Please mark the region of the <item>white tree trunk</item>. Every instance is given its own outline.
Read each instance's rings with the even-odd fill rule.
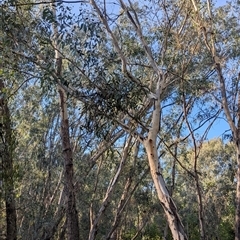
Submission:
[[[153,112],[152,123],[152,127],[149,132],[148,137],[143,140],[144,145],[147,153],[150,169],[151,174],[157,193],[159,199],[166,215],[169,227],[171,231],[174,240],[186,240],[187,237],[184,231],[183,225],[178,215],[176,207],[169,193],[162,175],[161,169],[159,166],[158,156],[157,149],[157,135],[159,131],[160,117],[160,111],[161,113],[160,104],[160,99],[155,101],[155,108]]]

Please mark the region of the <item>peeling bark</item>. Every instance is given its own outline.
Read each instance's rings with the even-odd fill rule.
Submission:
[[[168,224],[172,234],[174,240],[186,240],[187,237],[184,231],[183,225],[178,215],[176,206],[172,199],[164,181],[161,170],[159,166],[157,148],[157,135],[159,131],[161,109],[160,108],[160,98],[155,103],[155,109],[153,112],[152,123],[152,127],[149,132],[148,137],[143,140],[144,145],[147,153],[150,169],[151,174],[157,193],[159,199],[166,215]]]
[[[147,152],[150,169],[151,174],[157,193],[159,199],[166,215],[169,227],[171,231],[174,240],[183,240],[187,239],[186,235],[184,231],[183,225],[178,215],[176,206],[173,201],[169,193],[163,178],[162,174],[156,165],[156,162],[158,159],[156,148],[156,144],[153,144],[152,139],[147,139],[143,142]]]

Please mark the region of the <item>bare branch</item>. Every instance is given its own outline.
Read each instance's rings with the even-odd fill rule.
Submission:
[[[140,39],[143,45],[145,52],[147,55],[151,65],[157,75],[162,74],[162,72],[158,67],[154,60],[151,50],[148,45],[142,33],[141,27],[136,12],[132,6],[131,1],[129,0],[131,8],[131,11],[133,11],[135,19],[136,20],[134,20],[129,11],[127,7],[122,0],[119,0],[120,3],[122,8],[126,13],[129,19],[132,23],[136,31],[136,32]]]

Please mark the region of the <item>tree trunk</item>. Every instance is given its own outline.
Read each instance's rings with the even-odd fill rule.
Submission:
[[[160,119],[160,96],[159,99],[155,101],[155,108],[153,112],[152,123],[152,127],[149,131],[148,137],[143,140],[144,145],[147,153],[150,169],[151,174],[157,193],[159,199],[166,215],[168,224],[172,234],[173,240],[186,240],[187,237],[184,231],[183,225],[178,215],[176,207],[170,195],[163,178],[159,165],[156,140],[157,142],[157,135],[159,131]],[[159,96],[161,94],[156,94]]]
[[[176,240],[185,240],[187,239],[186,235],[184,231],[183,225],[178,215],[176,206],[175,205],[166,187],[162,174],[156,165],[156,160],[158,161],[157,153],[156,149],[156,145],[151,138],[147,138],[144,142],[145,147],[147,152],[150,169],[151,174],[157,193],[159,199],[166,215],[169,227],[171,231],[173,239]]]
[[[195,180],[197,192],[198,206],[198,216],[199,220],[200,234],[200,238],[201,240],[205,240],[205,226],[204,215],[204,211],[202,202],[202,198],[201,189],[199,183],[199,179],[196,171],[195,178]]]
[[[235,224],[235,240],[240,240],[240,91],[238,91],[238,101],[237,105],[238,109],[237,115],[238,119],[237,127],[233,120],[232,114],[229,107],[227,93],[225,80],[223,75],[221,61],[222,57],[217,54],[216,45],[216,40],[214,34],[211,34],[210,40],[209,38],[207,30],[214,31],[213,24],[213,20],[210,1],[208,0],[209,16],[210,22],[207,23],[208,29],[201,27],[202,32],[205,45],[209,51],[212,57],[215,69],[217,73],[220,85],[220,89],[222,100],[221,98],[222,106],[223,110],[226,116],[227,121],[230,127],[233,134],[233,137],[236,148],[237,162],[237,171],[236,178],[237,182],[236,195],[236,201]],[[199,26],[204,26],[204,22],[199,13],[195,0],[192,0],[193,5],[197,16],[197,22],[199,22]]]
[[[236,203],[235,222],[235,240],[240,240],[240,90],[238,93],[238,110],[237,114],[238,116],[237,135],[237,139],[235,140],[236,144],[237,160],[237,173],[236,177],[237,179],[236,198]]]
[[[59,98],[61,121],[61,135],[63,152],[64,164],[64,185],[65,183],[64,189],[66,196],[66,200],[67,204],[66,208],[67,228],[67,240],[79,240],[79,227],[78,214],[76,208],[76,204],[73,180],[74,179],[73,160],[73,154],[70,140],[69,127],[68,113],[67,106],[67,96],[65,90],[58,85]],[[51,4],[54,18],[53,29],[54,36],[53,37],[53,44],[55,47],[55,59],[56,63],[55,68],[57,78],[61,79],[62,63],[62,58],[59,51],[60,51],[58,44],[57,45],[58,39],[58,28],[56,22],[57,22],[56,11],[56,7],[53,3]]]
[[[237,176],[236,174],[237,181],[236,198],[236,204],[235,221],[235,240],[240,240],[240,144],[238,144],[237,149]]]
[[[227,119],[229,125],[232,131],[233,135],[234,142],[236,147],[237,168],[236,181],[237,179],[236,198],[236,202],[235,221],[235,240],[240,240],[240,91],[238,91],[238,95],[237,112],[238,121],[237,126],[235,125],[230,112],[227,99],[227,93],[225,84],[225,80],[222,73],[222,69],[220,64],[216,62],[215,63],[215,68],[217,72],[220,84],[221,93],[222,99],[222,106]],[[213,58],[216,59],[216,57]]]
[[[73,178],[74,174],[73,167],[73,157],[69,133],[69,125],[66,106],[66,95],[64,91],[60,88],[59,87],[60,103],[61,113],[62,117],[61,130],[62,144],[63,150],[63,154],[65,166],[64,178],[65,182],[65,191],[67,199],[66,213],[67,219],[67,236],[68,240],[78,240],[79,238],[79,233],[78,214],[76,209],[76,205],[74,189]]]
[[[11,120],[7,102],[4,98],[5,93],[3,92],[4,88],[4,84],[2,79],[0,79],[0,92],[1,96],[0,101],[0,137],[1,135],[0,144],[0,152],[2,160],[3,172],[3,182],[5,193],[6,217],[7,230],[6,237],[7,240],[16,240],[17,238],[16,210],[14,191],[14,186],[13,173],[14,175],[13,166],[13,155],[12,155],[14,147],[14,139],[12,133],[11,124]]]
[[[128,156],[128,151],[131,144],[132,137],[130,136],[125,144],[123,151],[122,158],[119,164],[119,166],[116,173],[112,179],[111,179],[110,183],[106,192],[100,208],[95,218],[91,220],[92,223],[90,227],[89,238],[87,239],[91,240],[94,240],[96,237],[98,229],[98,226],[102,216],[109,204],[111,199],[112,193],[118,181],[120,175],[122,171]]]

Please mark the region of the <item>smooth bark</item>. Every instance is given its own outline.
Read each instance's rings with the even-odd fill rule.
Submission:
[[[79,225],[78,214],[76,208],[76,204],[74,186],[73,154],[70,140],[69,127],[68,113],[67,106],[67,95],[65,91],[62,87],[58,86],[59,98],[60,111],[61,119],[61,134],[62,144],[64,163],[64,184],[65,182],[64,190],[66,197],[67,206],[66,207],[67,229],[67,240],[79,240]],[[55,22],[53,24],[53,34],[54,32],[53,40],[53,44],[55,47],[55,68],[56,76],[61,80],[62,62],[62,58],[59,51],[59,47],[57,43],[58,39],[58,28],[56,22],[57,21],[56,14],[56,6],[52,3],[52,9],[54,17]]]
[[[168,224],[173,236],[174,240],[180,240],[187,239],[186,235],[184,232],[183,226],[179,217],[174,203],[167,189],[163,178],[161,174],[160,168],[158,168],[157,139],[158,131],[159,133],[160,115],[161,111],[160,110],[160,94],[167,85],[167,79],[168,80],[162,70],[159,69],[158,64],[154,60],[153,53],[152,55],[151,49],[146,41],[139,21],[138,16],[133,7],[131,1],[129,1],[131,9],[131,13],[124,2],[120,0],[120,5],[135,30],[136,34],[139,38],[144,51],[151,66],[155,73],[155,75],[158,79],[157,85],[155,93],[149,92],[149,96],[150,95],[154,96],[154,104],[154,108],[152,120],[152,128],[149,130],[148,137],[144,138],[140,137],[140,139],[143,143],[147,152],[150,169],[152,178],[160,201],[167,217]],[[89,0],[90,3],[94,8],[97,13],[99,18],[105,27],[112,40],[115,49],[122,62],[122,73],[126,76],[132,81],[139,85],[143,85],[135,78],[131,72],[127,67],[127,58],[119,45],[118,40],[108,23],[108,21],[105,14],[103,13],[95,0]]]
[[[207,0],[208,16],[210,21],[206,22],[206,21],[201,14],[198,8],[195,0],[192,0],[193,7],[196,14],[195,19],[202,33],[203,40],[206,47],[211,55],[213,62],[212,61],[213,66],[216,71],[219,82],[220,88],[221,99],[220,101],[228,123],[231,129],[236,149],[237,171],[236,178],[237,182],[236,195],[236,199],[235,222],[235,240],[240,240],[240,101],[239,90],[238,94],[237,113],[238,121],[237,125],[235,125],[228,102],[226,85],[226,81],[223,75],[223,67],[221,62],[222,56],[219,55],[216,46],[216,41],[215,34],[211,34],[209,37],[209,32],[214,32],[214,21],[211,6],[211,1]]]
[[[155,101],[155,108],[153,112],[152,121],[152,127],[149,131],[148,137],[142,140],[145,147],[147,153],[150,169],[151,174],[157,193],[159,199],[166,215],[168,224],[172,234],[173,240],[186,240],[187,238],[186,234],[185,234],[183,225],[179,216],[178,215],[176,206],[173,201],[167,188],[163,177],[159,163],[157,148],[157,135],[159,131],[161,108],[160,110],[160,95],[159,93],[160,89],[157,89],[156,95],[159,96],[158,100]]]

